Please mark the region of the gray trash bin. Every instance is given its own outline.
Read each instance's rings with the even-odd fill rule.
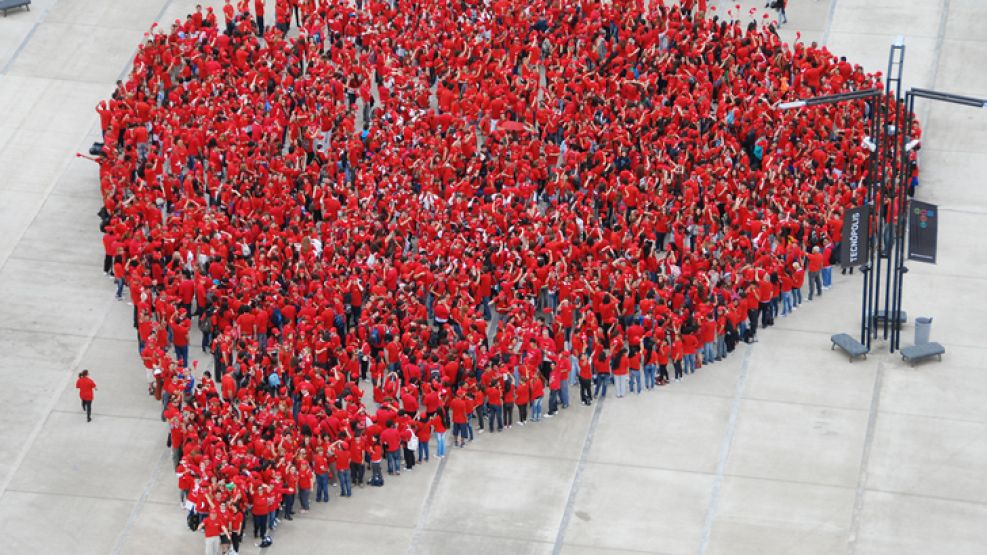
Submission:
[[[923,345],[929,343],[932,321],[932,317],[918,317],[915,321],[915,339],[914,341],[915,345]]]

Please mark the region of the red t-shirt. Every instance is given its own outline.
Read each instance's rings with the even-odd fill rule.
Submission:
[[[207,538],[220,536],[222,533],[223,522],[219,516],[213,516],[211,513],[203,522],[204,531]]]
[[[77,379],[76,386],[79,391],[80,399],[86,401],[92,401],[94,396],[93,392],[97,386],[92,379],[87,376],[84,376]]]
[[[450,407],[452,414],[452,422],[458,424],[463,424],[467,423],[467,409],[465,400],[461,398],[455,398],[450,403]]]

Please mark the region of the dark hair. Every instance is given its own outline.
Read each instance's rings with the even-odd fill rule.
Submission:
[[[87,370],[89,369],[83,369],[79,374],[80,379],[82,377],[88,376],[89,371]]]

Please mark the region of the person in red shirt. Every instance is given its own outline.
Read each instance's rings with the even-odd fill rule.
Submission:
[[[253,537],[266,540],[268,527],[268,515],[271,509],[269,500],[270,492],[270,487],[264,484],[260,484],[254,489],[252,497],[253,529]]]
[[[371,444],[368,447],[368,453],[370,457],[372,475],[369,484],[375,487],[383,486],[384,482],[382,473],[381,464],[383,457],[383,447],[378,437],[374,437]]]
[[[123,297],[123,290],[126,283],[125,277],[126,273],[124,262],[124,258],[122,255],[118,255],[114,258],[113,267],[113,275],[116,288],[115,297],[117,301],[122,301]]]
[[[350,468],[350,455],[347,443],[343,440],[334,442],[333,447],[335,460],[336,472],[339,481],[341,497],[352,497],[352,478]]]
[[[225,505],[227,513],[226,512],[225,520],[230,542],[232,546],[232,553],[238,553],[242,536],[244,520],[243,513],[234,506],[224,503],[220,506],[221,514]]]
[[[629,392],[633,393],[636,389],[637,394],[640,395],[642,391],[642,354],[639,348],[629,345],[627,355],[625,357],[630,379],[629,384]]]
[[[264,0],[254,0],[254,7],[257,33],[259,37],[263,37],[265,32],[264,15],[265,4]]]
[[[789,272],[784,271],[779,274],[779,283],[780,287],[782,308],[780,314],[783,318],[793,311],[793,297],[792,292],[793,284],[793,280]]]
[[[75,387],[79,390],[80,397],[83,411],[86,412],[87,422],[91,422],[92,402],[94,398],[94,392],[97,388],[95,382],[90,378],[88,369],[84,369],[78,376]]]
[[[611,362],[616,389],[616,396],[620,398],[624,397],[628,387],[629,363],[629,359],[627,349],[623,348],[617,350]]]
[[[210,511],[205,519],[198,525],[198,530],[204,530],[205,542],[205,555],[220,555],[220,550],[221,536],[230,536],[226,521],[221,514],[221,509],[213,507]],[[225,503],[220,506],[225,512]]]
[[[504,376],[503,389],[503,406],[504,424],[507,429],[511,429],[513,422],[513,413],[516,395],[516,388],[514,387],[513,374],[507,374]]]
[[[674,379],[677,381],[681,380],[683,375],[684,355],[684,349],[682,337],[678,331],[676,330],[670,346],[670,356],[674,369]]]
[[[592,365],[587,356],[583,355],[579,357],[577,365],[578,371],[577,373],[580,387],[580,397],[581,403],[585,406],[590,406],[592,401]]]
[[[310,498],[314,483],[315,475],[307,460],[301,460],[298,472],[298,485],[299,497],[301,508],[300,512],[304,514],[310,510]]]
[[[758,284],[759,309],[761,320],[761,327],[765,329],[773,325],[774,321],[773,303],[774,295],[774,283],[770,274],[765,273]]]
[[[429,419],[428,424],[431,428],[436,438],[437,444],[437,449],[436,453],[439,458],[444,458],[446,450],[445,441],[446,425],[441,414],[435,414]]]
[[[400,475],[401,463],[401,440],[400,433],[392,419],[387,425],[387,427],[380,435],[381,441],[384,447],[387,464],[387,473],[390,475]]]
[[[544,385],[543,378],[537,374],[531,378],[530,382],[532,405],[532,422],[539,422],[542,418],[542,406],[544,395]]]
[[[792,265],[792,284],[793,304],[794,302],[793,310],[797,310],[798,306],[802,303],[802,287],[804,286],[805,278],[805,271],[801,264],[795,261]]]
[[[553,417],[558,413],[561,402],[561,387],[562,379],[560,370],[558,368],[554,368],[549,375],[549,410],[545,417]]]
[[[503,431],[503,410],[502,392],[499,386],[492,385],[486,388],[486,395],[488,411],[488,419],[490,432],[494,432],[494,421],[496,420],[498,433]]]
[[[457,392],[457,396],[449,404],[453,425],[453,435],[455,445],[460,448],[465,447],[465,444],[468,432],[467,424],[468,420],[468,404],[465,398],[465,391],[461,389]]]
[[[816,296],[821,296],[822,292],[822,285],[821,274],[824,264],[823,256],[820,247],[814,246],[811,253],[806,254],[809,286],[809,291],[808,300],[812,301],[814,297],[814,288]]]
[[[329,502],[329,483],[330,475],[329,460],[324,451],[323,447],[316,447],[316,453],[313,459],[313,470],[316,481],[316,502]]]
[[[593,397],[601,399],[605,398],[611,378],[611,364],[606,352],[601,349],[596,355],[593,363],[596,373],[596,382],[593,394]]]
[[[528,410],[528,406],[530,402],[530,386],[526,380],[522,380],[515,389],[515,404],[517,405],[518,413],[518,422],[522,427],[527,422]]]
[[[182,308],[172,316],[171,326],[172,338],[177,359],[182,367],[188,367],[188,356],[189,334],[191,327],[191,320]]]

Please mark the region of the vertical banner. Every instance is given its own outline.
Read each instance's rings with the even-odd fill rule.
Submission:
[[[909,208],[909,230],[908,259],[935,264],[937,252],[937,235],[938,209],[936,205],[915,200],[911,200]]]
[[[840,264],[845,267],[851,267],[863,264],[867,261],[869,249],[869,205],[865,205],[849,209],[844,212],[841,243]]]

